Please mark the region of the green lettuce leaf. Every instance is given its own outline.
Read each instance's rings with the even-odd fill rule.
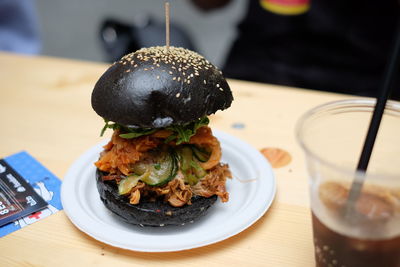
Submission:
[[[163,129],[169,130],[174,133],[166,139],[165,143],[175,140],[178,145],[182,143],[187,143],[200,127],[205,126],[209,124],[209,119],[206,117],[204,117],[189,123],[182,125],[178,125],[170,126],[163,128],[155,128],[157,129],[149,128],[132,128],[128,127],[115,123],[113,123],[105,119],[104,120],[106,125],[102,128],[100,136],[103,136],[105,131],[108,129],[112,129],[114,130],[118,129],[122,129],[123,133],[118,136],[128,139],[136,138],[140,136],[146,135],[150,135],[158,130]]]
[[[167,140],[171,138],[169,138],[165,141],[168,142],[173,140],[176,139],[176,144],[187,143],[200,127],[205,126],[209,124],[209,120],[206,116],[195,121],[182,125],[178,125],[166,127],[167,130],[172,130],[175,134],[176,138],[169,140]]]

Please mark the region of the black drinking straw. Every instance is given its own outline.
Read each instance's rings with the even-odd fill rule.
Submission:
[[[387,100],[393,87],[394,77],[398,69],[400,48],[400,21],[399,19],[395,34],[396,34],[392,51],[389,57],[388,63],[386,66],[382,86],[377,97],[377,101],[374,109],[367,134],[362,151],[357,168],[357,172],[361,175],[357,175],[353,181],[348,199],[346,214],[351,216],[354,206],[355,201],[359,197],[364,181],[365,176],[375,141],[380,125],[385,108]]]

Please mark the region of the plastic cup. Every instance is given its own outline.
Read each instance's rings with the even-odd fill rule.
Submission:
[[[370,99],[354,99],[331,102],[314,108],[301,117],[297,125],[296,131],[297,139],[304,151],[309,177],[309,182],[316,266],[339,266],[343,267],[374,266],[396,267],[400,266],[400,102],[388,101],[371,157],[367,173],[356,173],[356,169],[376,100]],[[364,179],[361,194],[353,203],[349,203],[348,198],[353,180],[360,181]],[[351,205],[351,209],[346,208]]]

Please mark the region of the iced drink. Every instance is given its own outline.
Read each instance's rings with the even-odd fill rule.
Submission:
[[[389,101],[386,107],[373,150],[367,172],[357,172],[357,166],[375,103],[374,99],[354,99],[331,102],[324,104],[309,111],[300,119],[297,128],[297,138],[305,153],[306,163],[309,175],[310,203],[312,219],[316,266],[349,267],[400,267],[400,103],[395,101]],[[357,183],[362,189],[357,199],[349,198],[353,182]]]
[[[344,185],[338,182],[325,182],[318,187],[318,194],[319,200],[315,200],[317,204],[313,207],[312,214],[316,266],[336,266],[359,267],[376,266],[395,267],[400,266],[400,231],[399,227],[400,221],[400,198],[396,191],[377,187],[370,187],[363,191],[356,203],[354,208],[351,214],[346,214],[346,208],[349,190],[349,186]]]

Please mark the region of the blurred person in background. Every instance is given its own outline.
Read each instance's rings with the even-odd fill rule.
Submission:
[[[224,73],[227,77],[261,82],[366,96],[376,96],[381,84],[383,72],[390,52],[393,41],[400,8],[398,0],[388,0],[384,1],[366,0],[248,0],[247,13],[239,25],[237,39],[233,44],[224,67]],[[191,0],[196,6],[206,11],[222,7],[230,2],[230,0]],[[400,99],[400,90],[398,86],[392,93],[393,98]]]
[[[40,52],[41,44],[39,36],[39,30],[37,16],[35,8],[35,0],[0,0],[0,50],[18,53],[31,54],[36,54]]]

